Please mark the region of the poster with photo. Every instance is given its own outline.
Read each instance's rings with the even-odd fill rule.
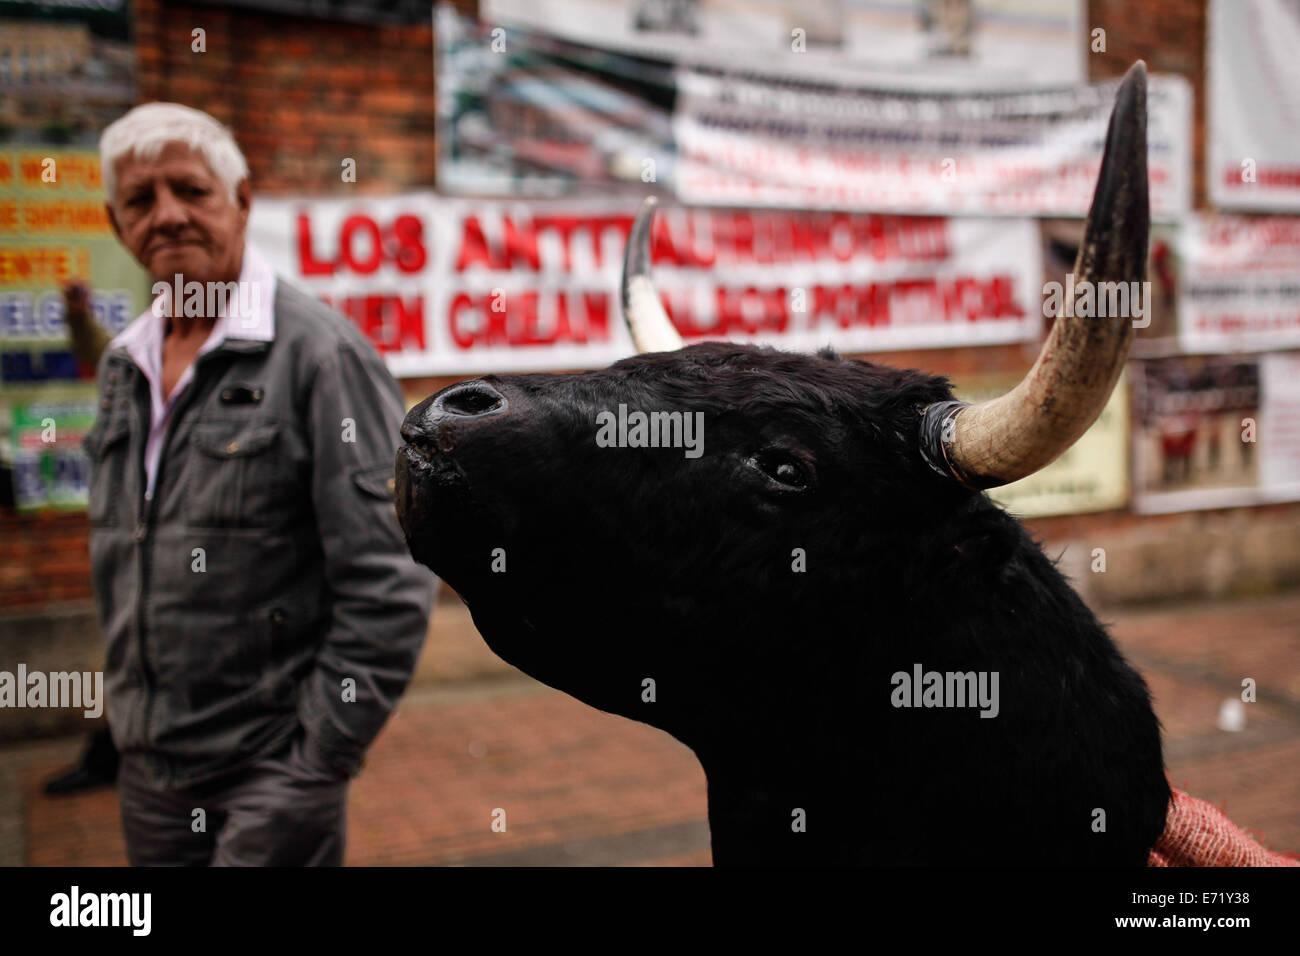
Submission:
[[[436,9],[438,186],[444,194],[558,196],[589,189],[642,195],[671,187],[675,165],[670,114],[675,91],[669,64],[557,39],[547,34],[502,29],[461,15],[446,4]]]
[[[1263,433],[1260,360],[1254,357],[1178,356],[1134,362],[1133,462],[1135,506],[1139,512],[1150,513],[1254,504],[1263,500],[1260,459],[1268,444],[1260,440]]]
[[[39,398],[7,407],[7,414],[10,420],[9,437],[12,443],[12,477],[14,504],[19,512],[29,512],[51,507],[61,510],[77,510],[87,508],[89,493],[89,462],[81,448],[81,441],[93,426],[98,406],[95,388],[87,384],[62,386],[44,391]]]
[[[129,0],[0,0],[0,144],[52,143],[69,146],[95,146],[103,128],[138,102],[135,50],[131,42],[131,6]]]
[[[1021,480],[988,492],[988,496],[1019,518],[1096,512],[1126,507],[1129,497],[1129,382],[1126,374],[1121,377],[1097,420],[1067,451],[1045,468]],[[975,403],[1003,396],[1020,381],[1020,376],[977,376],[956,382],[954,391],[959,400]]]
[[[1135,333],[1130,355],[1134,357],[1156,357],[1175,354],[1180,351],[1177,333],[1178,321],[1177,297],[1181,267],[1180,228],[1176,223],[1152,224],[1149,238],[1147,274],[1133,301]],[[1039,220],[1044,268],[1044,284],[1055,282],[1067,286],[1067,277],[1073,273],[1084,234],[1084,221],[1073,218],[1045,218]]]

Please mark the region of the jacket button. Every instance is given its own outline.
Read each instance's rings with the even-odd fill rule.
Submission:
[[[147,535],[147,525],[140,523],[135,528],[133,536],[135,541],[140,542],[144,541]]]
[[[233,454],[237,452],[239,447],[238,441],[230,441],[226,447],[226,452],[229,454]]]

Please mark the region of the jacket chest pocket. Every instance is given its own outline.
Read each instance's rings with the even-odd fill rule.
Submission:
[[[125,472],[127,467],[130,429],[125,410],[114,403],[105,413],[83,440],[82,447],[88,459],[90,468],[88,518],[93,526],[120,525],[125,502]]]
[[[263,527],[272,524],[283,498],[286,473],[280,440],[280,424],[272,422],[208,422],[194,425],[186,479],[181,490],[186,523],[191,526],[228,528]]]

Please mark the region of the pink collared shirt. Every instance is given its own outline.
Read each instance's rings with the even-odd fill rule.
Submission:
[[[158,296],[147,310],[111,341],[110,347],[124,347],[148,380],[151,394],[151,424],[145,450],[146,500],[152,497],[163,441],[178,401],[192,382],[194,370],[193,363],[184,370],[170,395],[163,396],[162,371],[162,350],[169,294],[164,292]],[[229,300],[228,306],[216,320],[209,336],[199,350],[198,355],[212,351],[229,338],[268,341],[274,340],[274,301],[276,276],[269,263],[250,243],[245,244],[237,291]]]

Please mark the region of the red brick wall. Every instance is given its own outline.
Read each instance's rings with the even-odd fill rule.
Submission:
[[[88,544],[88,523],[85,513],[62,514],[52,513],[30,516],[18,516],[0,511],[0,609],[9,610],[31,609],[68,601],[88,599],[91,595]]]
[[[380,193],[433,185],[435,173],[432,17],[422,25],[372,26],[292,17],[218,6],[138,0],[134,6],[141,98],[176,101],[207,111],[231,127],[250,163],[254,190],[264,194]],[[356,160],[356,184],[342,182],[341,163],[347,156]],[[205,30],[206,52],[192,52],[192,31]]]

